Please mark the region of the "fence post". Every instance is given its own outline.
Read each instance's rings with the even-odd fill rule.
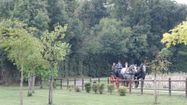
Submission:
[[[67,77],[67,90],[69,87],[69,79]]]
[[[76,88],[76,78],[74,78],[74,88]]]
[[[130,80],[129,85],[129,92],[131,95],[132,84],[132,80]]]
[[[169,96],[171,96],[171,79],[170,77],[168,83],[169,81]]]
[[[82,90],[84,90],[84,78],[82,78]]]
[[[143,89],[144,81],[145,80],[141,79],[141,95],[143,95]],[[139,82],[139,81],[140,80],[136,81]]]
[[[41,78],[40,83],[40,89],[43,89],[43,80]]]
[[[60,87],[62,90],[62,77],[60,80]]]
[[[100,83],[100,77],[98,77],[98,83]]]
[[[186,86],[185,93],[186,95],[186,99],[187,97],[187,77],[185,82]]]

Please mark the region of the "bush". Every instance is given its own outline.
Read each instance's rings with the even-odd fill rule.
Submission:
[[[75,87],[75,92],[81,92],[81,89],[79,87]]]
[[[68,88],[69,91],[72,91],[73,89],[73,85],[69,85]]]
[[[108,91],[111,95],[114,89],[114,85],[110,84],[108,86]]]
[[[85,89],[88,94],[91,90],[91,83],[85,83]]]
[[[104,84],[99,84],[99,93],[102,94],[103,94],[104,88]]]
[[[92,88],[92,89],[96,94],[99,89],[99,84],[95,83],[93,83]]]
[[[125,96],[127,91],[126,87],[122,86],[120,86],[118,90],[120,96]]]
[[[32,96],[32,95],[33,94],[28,92],[27,96],[29,97]]]

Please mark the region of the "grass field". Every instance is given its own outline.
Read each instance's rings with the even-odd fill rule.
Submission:
[[[114,95],[109,95],[108,93],[104,93],[103,95],[91,93],[86,93],[83,91],[79,93],[77,93],[73,91],[67,91],[66,89],[60,90],[62,89],[56,89],[54,92],[54,105],[154,105],[153,103],[154,97],[151,95],[141,95],[131,94],[133,95],[127,94],[127,96],[120,96],[116,93],[112,94]],[[0,105],[19,105],[19,88],[17,87],[0,87]],[[48,90],[46,89],[41,89],[43,90],[37,89],[35,93],[32,97],[27,97],[27,91],[25,87],[24,92],[24,105],[47,105],[48,94]],[[159,102],[161,102],[157,105],[187,105],[187,99],[184,97],[174,96],[168,97],[170,96],[160,96],[159,98]]]

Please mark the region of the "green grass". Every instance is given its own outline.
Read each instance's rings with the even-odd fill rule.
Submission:
[[[67,91],[66,89],[60,90],[62,89],[56,89],[54,92],[54,105],[154,105],[153,103],[154,97],[151,95],[145,95],[131,94],[133,95],[128,94],[125,96],[124,97],[120,96],[116,93],[112,95],[110,95],[107,93],[103,94],[103,95],[91,93],[85,93],[83,90],[81,93],[77,93],[73,91]],[[19,88],[17,87],[0,87],[0,105],[19,105]],[[48,90],[46,89],[41,89],[43,90],[37,89],[35,93],[32,97],[27,97],[27,91],[25,87],[24,92],[24,105],[47,105],[48,94]],[[172,97],[166,96],[160,96],[159,99],[160,104],[157,105],[187,105],[187,99],[184,97],[180,96],[170,96]]]

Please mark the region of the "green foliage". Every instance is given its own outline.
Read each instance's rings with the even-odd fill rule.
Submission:
[[[73,85],[69,85],[68,88],[69,91],[72,91],[73,89]]]
[[[120,96],[126,96],[127,90],[127,88],[123,86],[120,86],[118,90]]]
[[[66,31],[67,26],[62,27],[58,25],[59,26],[56,26],[54,31],[50,32],[47,32],[47,30],[41,38],[42,41],[44,46],[44,49],[42,53],[44,58],[49,62],[51,68],[51,72],[54,77],[55,72],[53,71],[57,70],[57,64],[60,60],[61,61],[65,59],[65,57],[69,51],[69,44],[68,44],[65,42],[63,42],[63,39],[65,35],[64,34],[65,30]]]
[[[105,84],[101,83],[103,84],[99,84],[98,90],[100,94],[103,94],[105,86]]]
[[[52,0],[54,1],[48,0],[48,5],[47,9],[48,11],[48,15],[50,19],[49,26],[50,26],[50,30],[53,30],[54,26],[58,23],[61,25],[63,25],[67,23],[68,18],[67,14],[65,10],[65,5],[64,0]]]
[[[15,63],[20,70],[21,66],[24,66],[25,69],[29,70],[33,69],[33,65],[35,68],[35,66],[42,65],[43,67],[42,63],[45,62],[43,58],[42,57],[41,53],[43,49],[42,43],[36,38],[31,34],[30,34],[26,28],[27,28],[27,25],[19,21],[15,20],[5,20],[1,22],[0,33],[1,40],[0,41],[1,47],[4,48],[7,53],[9,59]]]
[[[114,85],[112,84],[110,84],[108,85],[107,86],[108,91],[111,95],[113,93],[114,89]]]
[[[85,83],[85,89],[88,94],[91,90],[91,83]]]
[[[107,76],[112,62],[117,62],[117,60],[121,60],[123,62],[127,61],[130,63],[136,63],[138,64],[142,62],[146,59],[150,62],[159,53],[163,46],[160,42],[163,33],[168,31],[186,19],[187,7],[176,3],[172,0],[98,0],[1,0],[0,7],[0,20],[9,18],[11,19],[16,18],[26,23],[30,27],[36,27],[34,28],[26,28],[29,34],[38,38],[40,37],[44,37],[43,32],[46,34],[53,32],[55,26],[68,24],[67,30],[61,33],[66,34],[63,39],[59,39],[62,43],[67,41],[71,46],[69,55],[59,61],[55,61],[55,65],[61,76],[69,76],[86,75],[94,77],[99,76]],[[168,55],[167,59],[173,63],[172,67],[176,69],[185,68],[185,59],[181,59],[183,55],[187,51],[179,51],[184,47],[178,45],[168,50],[169,51],[163,50],[162,52],[164,56]],[[38,66],[44,64],[38,64],[33,68],[43,72],[46,71],[46,73],[35,73],[39,76],[40,74],[47,75],[43,78],[47,78],[48,71],[50,64],[45,63],[45,67]],[[11,65],[13,65],[9,62],[2,60],[4,64]],[[2,59],[7,59],[6,52],[5,55],[0,57]],[[173,32],[169,33],[172,37],[174,32]],[[185,26],[185,21],[184,23],[180,26]],[[30,69],[30,65],[25,69]],[[49,32],[45,32],[46,30],[50,30]],[[1,66],[5,69],[5,65]],[[180,30],[178,26],[177,30]],[[47,62],[45,58],[44,62]],[[176,63],[178,62],[183,64]]]
[[[187,22],[183,22],[177,26],[173,29],[170,30],[169,33],[167,33],[163,34],[163,40],[162,38],[161,42],[165,43],[167,48],[172,47],[170,46],[174,46],[178,44],[182,44],[187,45],[187,34],[185,34],[187,29]]]
[[[151,63],[150,67],[151,65],[151,70],[155,73],[157,74],[158,73],[162,71],[168,71],[168,68],[171,63],[167,60],[167,58],[163,56],[159,53],[154,60],[153,59]]]
[[[29,25],[31,27],[35,27],[41,31],[43,31],[47,30],[48,26],[49,18],[46,7],[47,7],[46,1],[44,0],[39,0],[41,1],[35,0],[19,0],[15,2],[13,14],[13,18],[17,18],[23,21]],[[41,36],[41,33],[40,34]]]
[[[107,16],[107,9],[104,5],[106,2],[106,0],[92,0],[90,1],[84,1],[81,6],[82,7],[78,8],[78,11],[77,9],[79,19],[84,23],[86,27],[91,27],[99,23],[99,22],[103,17]]]
[[[76,86],[78,87],[75,87],[75,92],[81,92],[81,91],[80,87]]]
[[[92,86],[92,90],[96,93],[97,93],[99,88],[99,84],[97,83],[93,83]]]
[[[30,97],[32,96],[32,93],[28,93],[27,96]]]
[[[64,34],[65,30],[66,32],[67,26],[62,27],[58,25],[59,26],[56,26],[54,31],[51,32],[47,32],[47,30],[41,38],[42,41],[44,45],[44,49],[43,54],[44,58],[50,62],[50,64],[54,64],[58,62],[56,61],[60,61],[64,60],[64,59],[67,54],[69,50],[69,44],[65,43],[67,42],[62,42],[63,39],[65,35]]]
[[[117,19],[112,19],[106,18],[101,20],[99,26],[96,27],[97,30],[96,31],[97,36],[92,36],[94,37],[90,39],[89,43],[90,45],[88,49],[91,53],[96,53],[113,54],[117,54],[115,55],[122,54],[129,52],[128,51],[127,46],[128,48],[128,40],[131,35],[131,30],[130,28],[126,28],[122,27],[122,22],[120,21],[115,20]]]

